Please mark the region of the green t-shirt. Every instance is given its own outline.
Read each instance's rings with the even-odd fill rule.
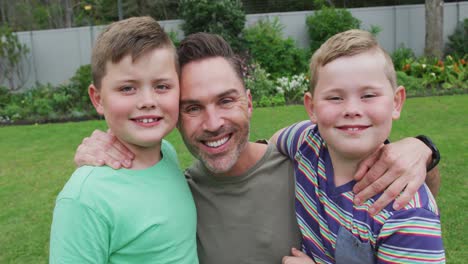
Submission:
[[[193,199],[186,181],[180,169],[175,151],[167,141],[163,141],[161,150],[163,157],[155,166],[141,170],[113,169],[109,167],[100,167],[84,166],[77,169],[57,197],[51,230],[50,249],[50,263],[166,263],[189,264],[198,263],[196,248],[196,211]]]

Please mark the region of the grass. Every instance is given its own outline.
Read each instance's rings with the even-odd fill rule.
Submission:
[[[0,209],[0,263],[48,263],[48,245],[50,226],[55,197],[74,170],[73,157],[76,149],[83,137],[87,136],[95,129],[105,129],[105,123],[101,121],[88,121],[84,122],[22,126],[0,127]],[[466,133],[468,132],[468,95],[416,98],[407,100],[401,119],[394,124],[392,139],[421,134],[429,135],[437,144],[442,154],[442,160],[440,166],[442,177],[441,191],[437,199],[441,213],[444,241],[448,263],[465,263],[467,257],[468,229],[466,224],[468,203],[467,180],[468,141]],[[299,120],[307,118],[302,106],[283,107],[255,109],[252,122],[251,139],[268,138],[278,129]],[[167,138],[176,146],[183,167],[188,166],[192,160],[178,133],[174,132]]]

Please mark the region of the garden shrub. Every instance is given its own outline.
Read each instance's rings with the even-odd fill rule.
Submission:
[[[416,59],[416,57],[412,49],[408,48],[402,43],[391,55],[392,60],[395,68],[397,70],[402,70],[403,68],[407,63]]]
[[[430,58],[422,57],[415,60],[408,60],[406,64],[403,67],[402,71],[409,76],[419,78],[419,85],[424,88],[429,89],[442,89],[446,90],[455,89],[468,89],[468,68],[466,64],[466,59],[462,58],[460,59],[456,59],[448,54],[444,61],[436,58]]]
[[[0,87],[0,109],[3,109],[10,101],[11,94],[10,93],[9,89],[5,87],[1,86]]]
[[[19,40],[17,35],[13,33],[12,29],[7,26],[1,26],[0,29],[0,83],[7,82],[9,90],[15,91],[21,89],[26,82],[27,77],[22,66],[22,62],[24,58],[29,52],[28,48],[23,44]]]
[[[8,122],[21,120],[26,121],[38,122],[56,120],[65,120],[73,118],[92,117],[98,117],[88,96],[87,88],[91,82],[91,70],[90,65],[86,65],[79,68],[74,76],[71,78],[69,83],[56,86],[48,84],[42,85],[40,84],[32,89],[19,93],[4,92],[5,88],[0,88],[0,95],[2,95],[0,102],[0,122]],[[4,98],[9,100],[4,102]]]
[[[456,26],[456,28],[453,34],[448,37],[449,40],[446,46],[446,52],[447,54],[451,54],[459,58],[461,58],[467,54],[468,54],[468,18],[466,18]]]
[[[397,71],[396,73],[397,79],[397,84],[405,87],[406,92],[408,96],[414,96],[421,93],[424,89],[424,88],[426,88],[421,85],[421,79],[411,76],[407,75],[406,73],[401,71]]]
[[[283,95],[285,100],[286,104],[299,104],[303,102],[304,93],[308,90],[309,86],[309,81],[305,74],[300,74],[298,75],[294,75],[290,77],[281,77],[276,80],[278,93]]]
[[[266,96],[262,96],[260,100],[253,105],[256,107],[267,107],[278,106],[282,106],[286,104],[284,96],[281,94],[275,94],[277,95]]]
[[[168,35],[171,40],[176,48],[178,47],[181,41],[178,36],[178,33],[175,31],[171,31],[167,32]]]
[[[306,22],[309,34],[310,40],[310,49],[312,53],[319,48],[327,39],[336,34],[350,29],[356,29],[360,28],[361,21],[358,19],[353,17],[349,11],[345,9],[337,9],[332,7],[328,7],[324,6],[320,10],[316,10],[312,15],[307,17]]]
[[[193,33],[204,32],[213,33],[221,35],[235,50],[239,50],[242,46],[242,42],[240,38],[243,29],[245,25],[246,17],[242,7],[242,2],[239,0],[219,0],[215,1],[203,0],[180,0],[179,10],[181,18],[185,21],[182,28],[186,36]]]
[[[276,90],[274,81],[271,79],[270,74],[265,71],[259,64],[254,62],[249,67],[249,71],[245,78],[245,82],[246,88],[250,90],[252,97],[253,102],[259,102],[261,98],[265,97],[269,97],[275,94]]]
[[[288,75],[298,74],[307,70],[307,55],[305,51],[296,47],[295,41],[291,38],[284,39],[282,36],[282,31],[283,27],[277,17],[271,21],[269,20],[260,20],[254,25],[244,30],[244,35],[246,46],[254,60],[258,62],[273,78],[277,78],[281,76]]]
[[[65,94],[69,96],[72,104],[69,106],[75,114],[79,116],[83,115],[84,116],[91,114],[94,116],[95,112],[94,108],[89,98],[88,93],[88,87],[92,82],[92,78],[91,65],[87,64],[80,67],[76,72],[74,76],[70,79],[70,83],[62,86],[59,88],[63,89]]]

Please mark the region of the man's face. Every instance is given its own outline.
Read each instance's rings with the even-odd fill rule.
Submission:
[[[242,82],[238,77],[228,61],[220,57],[216,57],[188,63],[181,70],[181,96],[179,128],[185,143],[190,152],[197,158],[212,172],[218,174],[229,174],[237,162],[248,141],[249,133],[249,124],[251,116],[252,106],[250,93],[246,91]]]

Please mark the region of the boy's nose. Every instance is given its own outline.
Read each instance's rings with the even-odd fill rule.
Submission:
[[[152,109],[156,108],[157,103],[156,96],[152,89],[143,89],[138,99],[137,107],[140,109]]]
[[[351,117],[357,117],[362,115],[361,104],[358,100],[356,100],[350,99],[350,101],[349,99],[345,105],[344,114],[345,117],[353,118]]]

